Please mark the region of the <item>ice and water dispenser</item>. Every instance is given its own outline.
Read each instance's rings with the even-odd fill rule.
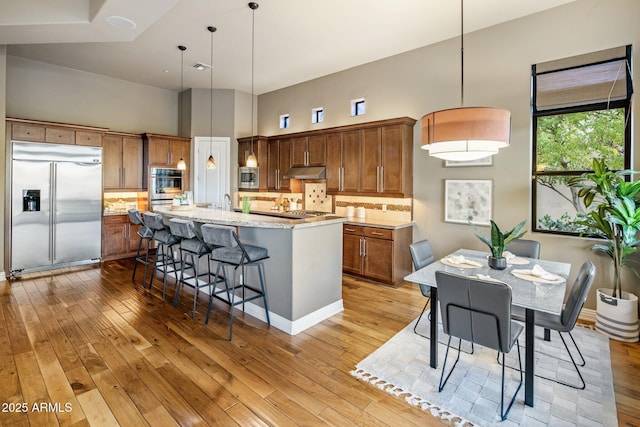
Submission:
[[[40,211],[40,190],[22,190],[23,200],[23,212],[35,212]]]

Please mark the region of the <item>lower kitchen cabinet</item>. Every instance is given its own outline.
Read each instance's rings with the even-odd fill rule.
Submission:
[[[140,226],[131,223],[129,219],[128,215],[114,215],[103,217],[102,238],[102,260],[104,261],[132,257],[136,255],[139,239],[138,230]]]
[[[402,282],[404,277],[411,272],[411,262],[409,248],[412,238],[412,231],[411,227],[392,229],[344,224],[343,229],[343,273],[355,275],[374,281],[391,285],[397,285]]]

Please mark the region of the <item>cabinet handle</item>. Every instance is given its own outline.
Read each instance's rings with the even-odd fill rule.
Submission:
[[[344,167],[340,167],[339,172],[339,191],[344,191]]]
[[[355,229],[345,228],[345,231],[351,232],[355,232]]]
[[[372,235],[383,236],[383,233],[377,232],[371,232]]]
[[[361,239],[362,243],[363,250],[362,251],[362,256],[365,257],[366,257],[367,253],[366,252],[366,241],[365,239]]]
[[[383,166],[380,166],[380,175],[379,173],[380,179],[379,178],[380,185],[380,192],[384,192],[384,171]]]
[[[122,168],[122,187],[125,187],[126,179],[126,168]]]
[[[276,189],[280,189],[280,184],[279,169],[276,169]]]

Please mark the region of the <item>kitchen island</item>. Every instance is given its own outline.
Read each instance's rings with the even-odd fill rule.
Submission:
[[[267,299],[270,311],[271,325],[289,334],[294,335],[338,313],[343,311],[342,290],[342,225],[346,218],[334,216],[324,216],[301,219],[291,219],[196,207],[190,210],[171,210],[170,206],[154,207],[155,212],[161,213],[167,222],[170,218],[191,219],[196,224],[214,224],[236,226],[241,242],[267,248],[270,258],[264,261],[265,269]],[[256,300],[255,304],[247,303],[244,310],[253,317],[266,321],[264,309]],[[257,278],[251,270],[247,282],[256,283]]]

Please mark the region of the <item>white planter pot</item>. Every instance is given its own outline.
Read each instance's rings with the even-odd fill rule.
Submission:
[[[639,337],[640,328],[638,318],[638,296],[622,291],[623,298],[616,298],[612,297],[613,289],[597,289],[596,330],[613,339],[621,341],[632,342],[637,342]]]

